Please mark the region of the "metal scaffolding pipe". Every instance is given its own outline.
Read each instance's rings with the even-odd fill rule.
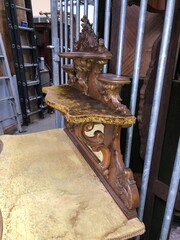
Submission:
[[[51,22],[52,46],[54,47],[52,47],[53,71],[53,81],[54,85],[58,85],[59,83],[59,69],[58,56],[57,56],[59,49],[59,42],[58,33],[57,28],[58,30],[57,12],[57,2],[51,0]],[[55,124],[56,128],[62,127],[61,126],[60,115],[58,111],[55,111]]]
[[[77,0],[76,3],[76,41],[80,40],[79,39],[80,27],[80,0]]]
[[[180,177],[180,137],[177,149],[175,161],[173,169],[173,173],[171,179],[168,196],[166,206],[163,222],[160,236],[160,240],[168,239],[168,235],[170,227],[174,207],[177,194],[179,185]]]
[[[60,14],[60,23],[59,28],[60,26],[60,32],[59,30],[60,34],[60,52],[63,52],[63,47],[64,43],[63,42],[63,9],[62,0],[59,0],[59,4],[60,4],[59,8]],[[60,67],[61,77],[61,84],[64,84],[64,73],[62,67],[64,63],[64,62],[63,58],[60,58],[60,62],[61,68]]]
[[[56,60],[59,49],[59,45],[58,30],[57,32],[58,27],[58,23],[57,18],[58,20],[57,13],[57,4],[52,0],[51,1],[51,14],[52,12],[51,17],[52,40],[52,44],[53,48],[52,52],[53,64],[53,74],[54,78],[53,81],[54,85],[58,85],[59,83],[59,73],[58,62]]]
[[[64,35],[65,39],[65,52],[69,51],[68,50],[68,0],[65,0],[64,5],[64,18],[65,26],[64,30],[65,29],[64,33],[65,37]],[[69,74],[65,73],[65,83],[69,82],[68,81],[68,75]],[[68,60],[69,59],[65,58],[65,64],[68,64]]]
[[[133,75],[132,84],[131,96],[130,101],[130,110],[133,116],[134,114],[135,116],[137,97],[138,87],[139,79],[140,67],[141,63],[142,49],[144,33],[145,25],[146,14],[147,8],[147,4],[148,0],[143,0],[145,1],[141,1],[140,5],[140,9],[138,26],[138,30],[136,44],[135,58]],[[126,147],[125,152],[125,163],[126,167],[129,167],[130,163],[131,150],[132,146],[133,128],[135,127],[131,126],[127,131]]]
[[[104,44],[107,49],[109,49],[109,45],[110,31],[110,24],[111,8],[111,0],[106,0],[105,11],[104,27]],[[108,68],[107,64],[105,65],[104,65],[103,69],[103,73],[107,73],[107,66]]]
[[[120,76],[122,71],[122,66],[123,50],[124,36],[125,28],[126,14],[127,4],[127,0],[122,0],[121,3],[121,7],[120,18],[119,27],[118,44],[117,48],[118,50],[117,56],[116,71],[116,75]]]
[[[84,16],[87,16],[88,18],[88,0],[84,0]]]
[[[93,23],[93,27],[95,34],[99,33],[97,32],[98,28],[98,14],[99,4],[99,0],[94,0],[94,12]]]
[[[72,53],[73,49],[73,37],[74,33],[73,29],[74,23],[74,8],[73,1],[71,0],[70,3],[70,50]]]
[[[145,202],[147,193],[147,189],[149,177],[151,163],[153,151],[155,136],[157,127],[158,117],[162,92],[164,76],[165,74],[167,59],[169,45],[171,34],[175,4],[175,0],[169,0],[167,1],[166,10],[164,24],[162,37],[161,46],[158,65],[154,95],[150,123],[148,136],[146,150],[144,168],[142,179],[142,182],[140,198],[140,203],[138,215],[140,220],[144,219],[143,218]]]
[[[71,53],[73,51],[74,39],[74,6],[73,1],[70,1],[70,49]],[[73,64],[73,60],[71,58],[70,63]]]

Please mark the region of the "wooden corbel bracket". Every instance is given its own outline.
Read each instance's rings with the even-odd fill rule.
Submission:
[[[111,126],[111,141],[107,143],[106,139],[110,137],[105,134],[107,131],[108,125],[104,124],[104,132],[101,130],[95,130],[93,136],[88,136],[87,133],[93,130],[93,129],[96,124],[92,123],[83,123],[74,126],[74,134],[86,145],[91,148],[93,152],[97,152],[102,151],[102,160],[95,158],[92,159],[93,163],[98,169],[105,177],[107,182],[109,183],[116,193],[121,199],[126,207],[130,210],[138,207],[139,199],[137,192],[137,188],[134,180],[132,171],[128,168],[125,168],[122,156],[120,149],[120,134],[121,126],[115,125]]]

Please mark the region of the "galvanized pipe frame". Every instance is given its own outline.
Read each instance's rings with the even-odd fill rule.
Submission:
[[[93,21],[93,29],[96,35],[98,35],[98,16],[99,4],[99,0],[94,0],[94,6]]]
[[[143,41],[145,26],[145,22],[147,7],[148,0],[143,0],[145,1],[141,1],[140,6],[140,11],[139,15],[138,28],[135,53],[134,67],[133,74],[132,85],[130,101],[130,110],[133,116],[134,115],[135,115],[137,99],[138,90],[139,80],[140,69],[142,52]],[[125,152],[125,163],[126,167],[129,167],[130,163],[130,159],[131,155],[132,144],[133,132],[134,126],[131,126],[127,131],[126,147]]]
[[[54,13],[52,14],[51,15],[51,25],[52,43],[52,56],[53,62],[52,60],[53,68],[53,81],[54,85],[59,85],[59,64],[58,59],[59,45],[58,30],[58,25],[57,6],[57,2],[51,0],[51,13]],[[57,111],[55,111],[55,124],[56,128],[63,127],[62,121],[62,117],[61,117],[59,112]]]
[[[73,51],[74,43],[74,6],[73,1],[70,1],[70,49],[71,53]],[[71,64],[73,64],[73,60],[71,58]]]
[[[66,53],[68,50],[68,0],[65,0],[64,3],[64,49]],[[65,83],[69,82],[68,81],[68,75],[69,74],[65,73]],[[66,65],[68,64],[68,60],[66,57],[65,59],[65,63]]]
[[[122,70],[123,51],[124,47],[123,45],[124,41],[125,24],[126,18],[127,4],[127,0],[122,0],[121,3],[121,7],[120,18],[119,27],[118,44],[117,62],[116,65],[116,75],[121,76]]]
[[[76,41],[80,40],[79,39],[80,27],[80,0],[77,0],[76,3]]]
[[[60,38],[60,52],[63,52],[63,45],[64,45],[63,41],[64,37],[63,30],[63,9],[62,0],[59,0],[60,5],[59,7],[60,17],[59,15],[60,21],[59,26],[60,30],[59,28]],[[61,69],[60,67],[61,77],[61,84],[64,84],[64,73],[62,67],[64,64],[64,59],[62,58],[60,58],[60,63]]]
[[[168,196],[166,206],[163,222],[161,230],[160,240],[168,239],[168,236],[172,218],[175,202],[178,190],[180,179],[180,137],[179,139],[176,156],[173,169],[173,173],[171,179]]]
[[[88,0],[84,0],[84,16],[87,16],[88,19]]]
[[[145,203],[147,192],[148,183],[150,170],[153,151],[156,131],[157,127],[159,108],[160,110],[160,104],[162,92],[164,76],[165,76],[165,72],[167,60],[167,56],[171,33],[175,4],[175,0],[168,0],[167,2],[166,9],[162,38],[160,51],[159,58],[156,80],[152,109],[150,122],[147,142],[146,149],[145,160],[142,178],[142,182],[140,198],[140,203],[138,215],[140,220],[144,219],[143,218]]]
[[[107,49],[109,49],[110,32],[110,25],[111,9],[111,0],[106,0],[105,10],[104,29],[104,44]],[[103,69],[103,73],[107,73],[108,65],[106,65],[108,64],[104,65]]]

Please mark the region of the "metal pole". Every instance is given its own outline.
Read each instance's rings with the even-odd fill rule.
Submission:
[[[70,50],[72,53],[73,49],[73,37],[74,33],[73,29],[74,23],[74,11],[73,0],[71,0],[70,3]]]
[[[110,23],[111,7],[111,0],[106,0],[105,12],[105,16],[104,31],[104,44],[107,49],[109,49],[109,43],[110,33],[109,35],[110,31]],[[106,65],[108,64],[104,65],[103,69],[103,73],[107,73],[107,69],[108,65]]]
[[[180,137],[179,140],[176,156],[174,165],[173,169],[173,173],[171,178],[171,182],[170,184],[168,197],[165,212],[162,227],[160,236],[160,240],[168,239],[168,235],[170,227],[173,211],[177,194],[180,178]]]
[[[51,27],[52,41],[52,45],[54,49],[52,50],[53,68],[53,81],[54,85],[59,85],[59,59],[57,53],[58,55],[59,47],[59,42],[58,33],[57,28],[58,30],[57,12],[57,2],[53,0],[51,0]],[[58,111],[55,111],[55,124],[56,128],[62,127],[61,126],[60,115]]]
[[[140,67],[141,63],[142,49],[144,33],[147,5],[148,0],[143,0],[145,1],[141,1],[140,7],[140,11],[139,16],[140,14],[138,25],[138,30],[136,44],[135,58],[134,67],[133,77],[132,84],[131,96],[130,101],[130,110],[133,116],[134,114],[135,116],[136,105],[137,99],[137,95],[139,79]],[[130,163],[130,159],[132,143],[133,131],[133,126],[127,130],[127,136],[125,154],[125,163],[126,167],[129,167]]]
[[[157,73],[155,89],[154,94],[152,110],[149,129],[148,137],[147,142],[145,159],[144,168],[142,179],[142,182],[140,198],[140,203],[138,215],[140,220],[142,220],[143,219],[144,209],[147,191],[150,169],[151,162],[153,150],[156,131],[157,126],[160,103],[162,91],[163,83],[166,67],[167,60],[168,50],[171,34],[172,25],[175,6],[175,1],[177,0],[168,0],[167,3],[166,7],[166,11],[163,30],[159,59]]]
[[[60,25],[59,23],[60,30],[59,28],[60,36],[60,52],[63,52],[63,44],[64,46],[63,39],[63,5],[62,0],[59,1],[60,5],[59,7],[60,17]],[[64,84],[64,73],[62,67],[64,64],[64,59],[62,58],[60,58],[60,63],[61,69],[60,67],[61,79],[61,84]],[[60,113],[61,124],[61,128],[65,127],[64,126],[64,118],[62,114]]]
[[[59,1],[60,5],[60,9],[59,7],[60,15],[60,26],[59,24],[60,30],[60,52],[63,52],[63,44],[64,46],[63,41],[63,11],[62,0]],[[61,66],[60,73],[61,71],[61,84],[64,84],[64,73],[62,67],[64,63],[64,62],[63,58],[60,58]]]
[[[116,75],[121,76],[122,68],[123,49],[124,38],[125,26],[126,14],[127,4],[127,0],[122,0],[121,3],[120,21],[119,28],[118,45],[117,47],[118,51],[117,57],[116,70]]]
[[[84,0],[84,16],[87,16],[88,18],[88,0]]]
[[[98,12],[99,4],[99,0],[94,0],[94,12],[93,23],[93,27],[95,34],[97,34],[98,26]]]
[[[80,27],[80,0],[77,0],[76,3],[76,41],[80,40],[79,39]]]
[[[64,14],[65,30],[65,52],[69,51],[68,50],[68,0],[65,0],[64,5]],[[69,74],[65,73],[65,83],[69,82],[68,81],[68,75]],[[69,59],[65,58],[65,64],[68,64],[68,60]]]

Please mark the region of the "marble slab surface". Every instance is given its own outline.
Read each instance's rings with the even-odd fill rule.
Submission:
[[[0,155],[0,206],[3,217],[3,240],[48,240],[52,239],[75,240],[94,240],[117,239],[127,239],[144,232],[144,225],[136,218],[129,221],[119,208],[81,155],[62,129],[56,129],[37,133],[22,135],[5,135],[0,137],[4,144],[2,153]]]

